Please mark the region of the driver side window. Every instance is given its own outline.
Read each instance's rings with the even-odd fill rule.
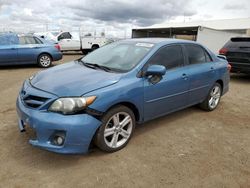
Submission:
[[[165,66],[167,70],[183,66],[184,64],[184,58],[182,50],[182,47],[178,45],[173,45],[169,46],[163,47],[162,48],[158,50],[154,56],[149,60],[149,65],[161,65]]]

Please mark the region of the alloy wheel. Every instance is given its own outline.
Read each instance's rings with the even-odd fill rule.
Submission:
[[[50,56],[49,58],[47,55],[43,55],[42,57],[41,55],[39,62],[40,60],[40,64],[42,67],[46,67],[50,66],[51,62]]]
[[[215,85],[213,89],[211,90],[210,94],[210,98],[208,102],[209,102],[209,107],[212,109],[216,108],[220,100],[221,94],[221,88],[219,86]]]
[[[108,120],[108,121],[105,126],[104,133],[104,140],[107,145],[111,148],[117,148],[125,144],[130,137],[132,132],[133,126],[133,122],[131,117],[128,113],[124,112],[120,112],[115,114]]]

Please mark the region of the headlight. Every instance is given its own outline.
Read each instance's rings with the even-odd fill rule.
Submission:
[[[33,81],[31,80],[36,76],[34,75],[33,75],[29,77],[29,81]]]
[[[88,106],[93,103],[96,98],[96,96],[92,96],[90,97],[83,97],[65,98],[60,98],[53,102],[51,106],[49,107],[49,111],[62,113],[65,114],[73,114],[80,111],[85,109]]]

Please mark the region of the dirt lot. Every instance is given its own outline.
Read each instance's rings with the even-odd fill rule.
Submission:
[[[213,188],[220,187],[246,188],[250,186],[250,77],[232,75],[230,91],[222,100],[220,105],[216,111],[208,113],[194,107],[184,110],[139,126],[127,147],[120,151],[112,154],[103,153],[97,149],[87,155],[60,155],[34,148],[27,143],[27,136],[18,132],[15,102],[18,91],[24,79],[41,69],[34,66],[25,67],[7,67],[0,70],[0,142],[0,187],[125,187],[209,187]],[[75,59],[80,56],[68,55],[64,57],[63,62]]]

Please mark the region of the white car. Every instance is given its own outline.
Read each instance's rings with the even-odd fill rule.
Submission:
[[[86,36],[80,37],[79,33],[75,32],[61,32],[53,31],[55,32],[35,33],[35,35],[36,35],[43,38],[48,40],[52,40],[56,42],[60,45],[61,49],[61,51],[81,51],[85,54],[92,50],[94,50],[108,43],[112,42],[111,40],[107,39],[104,37],[100,37]]]

